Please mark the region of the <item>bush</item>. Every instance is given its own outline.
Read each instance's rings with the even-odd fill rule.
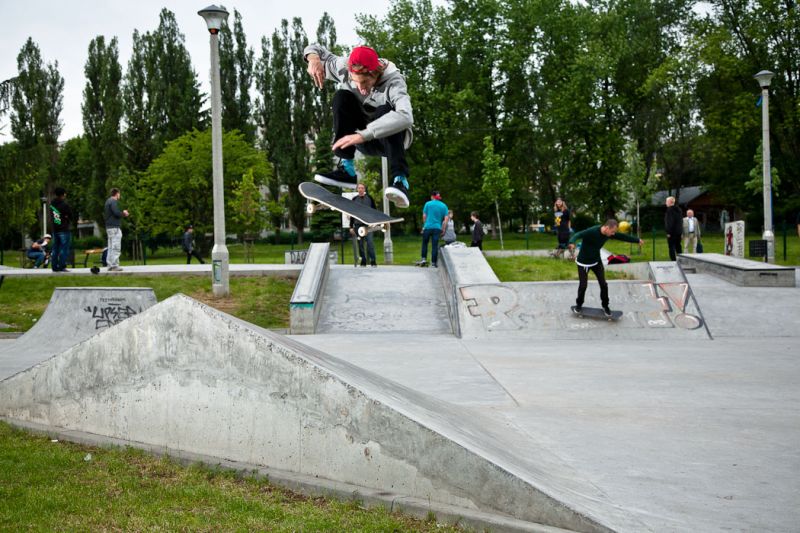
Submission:
[[[94,236],[90,236],[79,238],[74,239],[71,246],[75,249],[86,250],[84,249],[102,248],[106,247],[107,241],[106,241],[100,237]]]

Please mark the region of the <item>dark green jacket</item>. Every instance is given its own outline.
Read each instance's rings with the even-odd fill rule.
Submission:
[[[601,225],[597,225],[573,234],[569,241],[570,244],[574,244],[578,239],[582,240],[580,251],[577,258],[577,262],[584,265],[591,265],[601,262],[600,250],[609,239],[614,239],[634,243],[638,243],[639,239],[624,233],[617,232],[613,237],[607,237],[600,232]]]

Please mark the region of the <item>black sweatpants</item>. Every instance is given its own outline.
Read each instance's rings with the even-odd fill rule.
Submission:
[[[682,237],[681,233],[676,235],[672,235],[667,239],[669,252],[670,260],[675,261],[677,257],[677,254],[682,254]]]
[[[333,110],[334,141],[363,129],[370,122],[392,111],[391,105],[387,104],[374,109],[364,108],[356,95],[347,90],[338,90],[334,95],[332,104]],[[356,148],[365,155],[387,157],[393,177],[400,175],[409,177],[409,168],[406,160],[404,143],[406,132],[402,131],[387,137],[373,140],[357,145],[335,150],[335,156],[346,159],[354,159]]]
[[[581,307],[583,305],[588,284],[588,270],[593,271],[600,287],[601,295],[601,305],[608,308],[609,304],[608,285],[605,278],[602,262],[598,263],[590,267],[578,265],[579,284],[578,293],[576,301],[576,306]]]

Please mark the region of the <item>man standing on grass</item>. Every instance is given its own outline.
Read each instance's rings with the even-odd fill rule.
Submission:
[[[58,187],[54,190],[55,198],[50,205],[50,210],[53,226],[53,245],[51,255],[51,267],[54,272],[69,272],[66,268],[67,261],[70,255],[71,241],[71,233],[72,211],[70,205],[66,202],[67,192],[63,187]]]
[[[120,210],[119,205],[121,194],[119,188],[112,188],[110,192],[110,196],[106,201],[104,207],[104,212],[105,222],[108,238],[108,252],[107,257],[108,271],[122,271],[123,269],[119,265],[119,260],[121,253],[122,232],[121,229],[121,218],[130,216],[128,210]]]
[[[597,225],[576,233],[569,239],[568,248],[573,251],[577,240],[583,240],[576,262],[578,269],[579,285],[575,308],[576,314],[581,312],[588,284],[588,270],[594,272],[601,290],[601,303],[604,314],[608,317],[612,315],[609,305],[608,285],[605,279],[603,266],[600,251],[609,238],[643,245],[645,241],[623,233],[617,233],[619,223],[614,219],[609,219],[602,225]]]
[[[443,236],[446,230],[448,219],[448,208],[441,200],[441,196],[437,190],[431,192],[430,200],[423,206],[423,237],[421,253],[421,260],[414,264],[418,266],[427,266],[427,252],[428,242],[432,240],[431,261],[431,265],[437,269],[438,253],[439,250],[438,243],[440,236]]]

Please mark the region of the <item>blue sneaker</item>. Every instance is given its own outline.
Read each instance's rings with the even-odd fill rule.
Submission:
[[[405,176],[395,176],[393,185],[385,189],[384,195],[388,200],[394,203],[397,208],[405,208],[409,207],[408,186],[408,182]]]

